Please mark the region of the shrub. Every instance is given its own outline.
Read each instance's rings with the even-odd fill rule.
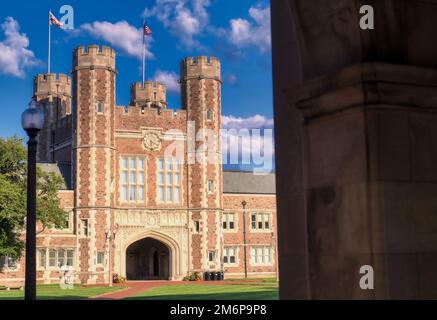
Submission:
[[[183,278],[183,281],[200,281],[201,279],[201,275],[200,277],[199,273],[195,272]]]
[[[126,278],[124,277],[119,276],[118,274],[114,274],[113,277],[113,283],[119,284],[123,284],[126,283]]]

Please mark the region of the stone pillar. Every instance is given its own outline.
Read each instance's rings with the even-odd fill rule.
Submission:
[[[114,127],[116,70],[115,65],[115,51],[108,47],[91,46],[75,48],[73,69],[74,85],[74,123],[75,141],[74,146],[75,172],[74,176],[75,186],[75,203],[79,234],[79,252],[80,280],[85,283],[101,283],[109,281],[108,258],[109,251],[113,254],[114,250],[108,250],[107,231],[111,234],[114,227],[112,209],[114,205],[115,149]],[[97,252],[105,252],[105,260],[101,265],[96,264]],[[88,221],[88,235],[83,234],[83,227],[84,221]],[[110,261],[115,261],[112,256]]]
[[[191,251],[192,261],[190,268],[194,271],[217,271],[221,269],[222,239],[220,230],[221,226],[221,216],[223,208],[222,189],[223,191],[222,172],[221,137],[220,133],[221,127],[221,68],[220,61],[213,57],[209,58],[202,56],[195,58],[190,57],[185,59],[181,62],[181,84],[182,108],[187,110],[188,130],[187,153],[189,164],[189,208],[191,231],[195,230],[195,222],[200,222],[200,230],[190,234]],[[215,261],[208,261],[208,251],[215,251]]]
[[[431,2],[383,0],[377,1],[351,1],[295,0],[272,3],[272,18],[275,94],[279,246],[280,256],[281,298],[333,299],[414,299],[437,299],[437,241],[436,216],[437,172],[434,164],[437,159],[435,137],[437,133],[437,62],[433,31],[437,26],[437,4]],[[375,10],[375,31],[359,29],[359,7],[364,4],[372,4]],[[360,285],[360,267],[370,265],[374,270],[374,290],[361,290]],[[287,28],[291,35],[284,39],[284,32]],[[289,114],[288,122],[281,118]]]

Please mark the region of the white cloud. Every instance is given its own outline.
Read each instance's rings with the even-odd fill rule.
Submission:
[[[267,173],[272,171],[274,167],[274,153],[273,120],[260,115],[256,115],[246,118],[231,116],[222,116],[222,144],[223,164],[228,165],[248,166],[253,169],[255,173]]]
[[[234,74],[229,74],[224,77],[224,82],[230,85],[234,85],[238,84],[239,81],[237,76]]]
[[[161,82],[165,84],[169,92],[179,93],[180,91],[179,77],[175,72],[171,72],[167,71],[157,70],[155,73],[154,77],[154,81]]]
[[[258,6],[249,8],[249,14],[252,21],[241,18],[233,19],[230,21],[229,40],[238,47],[255,46],[262,52],[270,50],[271,44],[270,10],[268,6],[264,8]]]
[[[174,35],[179,39],[182,45],[188,48],[195,47],[200,47],[200,45],[196,38],[207,27],[209,20],[209,15],[206,9],[211,5],[211,0],[156,0],[155,5],[151,8],[146,8],[143,13],[144,18],[154,17],[164,25]]]
[[[142,50],[143,32],[142,28],[136,28],[125,21],[121,21],[114,23],[97,21],[92,23],[87,23],[80,26],[80,30],[84,31],[90,34],[92,37],[106,41],[116,48],[117,48],[129,55],[141,59],[142,55]],[[154,56],[150,51],[151,42],[153,41],[151,37],[146,37],[146,57],[151,58]]]
[[[229,116],[222,116],[222,127],[225,129],[260,129],[269,128],[269,129],[273,128],[274,123],[273,119],[270,119],[264,116],[258,114],[253,116],[245,118],[237,117],[231,115]]]
[[[20,27],[18,22],[11,17],[7,17],[1,27],[4,33],[4,40],[0,42],[0,73],[20,77],[24,77],[25,73],[25,68],[34,66],[40,63],[35,57],[33,51],[29,50],[29,40],[26,34],[20,32]]]

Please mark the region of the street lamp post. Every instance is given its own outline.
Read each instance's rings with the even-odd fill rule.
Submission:
[[[27,164],[28,168],[27,177],[27,206],[26,229],[26,254],[25,261],[26,265],[25,270],[25,300],[36,300],[36,170],[37,136],[39,132],[43,127],[44,123],[44,112],[38,107],[38,103],[34,100],[29,103],[29,107],[22,115],[22,124],[23,128],[27,133],[29,137],[28,146],[28,159]]]
[[[245,279],[247,279],[247,250],[246,245],[247,247],[246,234],[246,209],[247,203],[244,199],[242,202],[243,210],[243,247],[244,261],[244,265]]]
[[[111,235],[111,232],[108,230],[106,230],[106,237],[108,241],[108,271],[109,283],[109,287],[112,287],[113,285],[112,263],[112,261],[111,257],[112,253],[111,249],[113,245],[113,242],[115,239],[116,234],[118,229],[118,225],[116,225],[114,230],[113,230]]]

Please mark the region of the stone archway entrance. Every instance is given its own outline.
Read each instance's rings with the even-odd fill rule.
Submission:
[[[133,281],[144,280],[170,280],[172,275],[170,270],[171,252],[168,246],[161,241],[151,238],[145,238],[131,244],[126,250],[126,274],[127,280]]]

